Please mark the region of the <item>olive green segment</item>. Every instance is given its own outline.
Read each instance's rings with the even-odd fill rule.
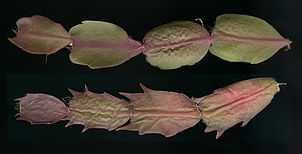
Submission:
[[[150,47],[143,53],[146,55],[146,59],[151,65],[159,67],[161,69],[175,69],[187,65],[193,65],[199,61],[204,57],[207,52],[209,45],[210,45],[208,40],[196,40],[201,37],[205,37],[209,36],[208,32],[201,25],[194,22],[188,21],[175,21],[154,28],[148,32],[145,36],[143,40],[145,46]]]
[[[233,35],[245,37],[266,38],[283,38],[270,24],[263,20],[259,18],[251,16],[246,15],[232,14],[225,14],[217,17],[215,23],[214,32],[216,31],[220,31]]]
[[[121,47],[117,47],[113,45],[115,44],[117,45],[126,41],[127,41],[128,37],[127,33],[120,27],[116,25],[107,22],[97,21],[84,21],[80,24],[75,26],[70,29],[70,34],[74,37],[78,38],[85,41],[94,41],[96,42],[113,44],[112,48],[104,47],[97,48],[89,47],[77,48],[77,45],[73,48],[70,54],[70,60],[74,63],[83,65],[87,65],[93,69],[115,66],[129,59],[129,49],[124,49]]]
[[[257,64],[262,62],[268,59],[278,52],[278,50],[284,46],[284,44],[272,44],[272,42],[247,42],[229,39],[222,36],[217,36],[214,41],[214,42],[210,48],[210,53],[224,60],[232,62],[243,62],[253,64]]]
[[[262,62],[268,59],[274,55],[279,49],[287,44],[283,42],[265,41],[244,39],[240,40],[240,36],[241,37],[246,38],[253,38],[258,39],[265,38],[280,39],[284,39],[273,27],[263,20],[256,17],[246,15],[228,14],[217,17],[216,22],[213,33],[214,38],[214,42],[210,48],[210,52],[215,55],[227,61],[234,62],[244,62],[253,64],[257,64]],[[233,38],[229,36],[225,36],[218,32],[223,32],[229,34],[237,36],[238,38]]]
[[[81,38],[82,40],[89,41],[105,41],[112,42],[117,43],[115,42],[120,42],[124,41],[128,39],[128,36],[126,32],[120,27],[114,24],[106,22],[100,21],[82,21],[82,24],[77,25],[71,28],[69,32],[73,37]]]
[[[161,25],[152,29],[145,35],[143,40],[144,44],[152,46],[155,45],[159,45],[173,43],[177,43],[181,41],[188,40],[188,39],[200,37],[203,33],[208,34],[208,32],[200,25],[194,22],[188,21],[175,21],[162,25]]]
[[[187,45],[175,48],[167,48],[153,49],[157,51],[150,51],[150,54],[146,54],[146,60],[152,65],[164,70],[171,69],[176,69],[182,66],[191,65],[193,65],[201,60],[206,54],[208,50],[209,45],[205,45],[198,43],[192,43]]]
[[[96,69],[110,67],[118,65],[124,62],[130,58],[131,58],[130,52],[126,49],[118,48],[111,48],[113,49],[107,48],[73,48],[69,56],[71,61],[76,64],[85,65],[86,65],[92,69]]]

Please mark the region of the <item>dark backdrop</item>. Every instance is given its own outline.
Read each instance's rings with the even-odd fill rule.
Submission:
[[[7,153],[16,153],[20,154],[31,153],[110,153],[114,152],[123,153],[193,153],[212,154],[216,153],[245,154],[298,154],[302,152],[298,134],[301,129],[300,121],[298,114],[301,106],[298,101],[299,92],[301,96],[301,60],[302,56],[300,43],[301,39],[301,2],[293,0],[227,0],[223,1],[215,0],[200,0],[193,2],[187,0],[181,1],[129,1],[100,0],[90,1],[86,0],[72,1],[40,1],[34,2],[9,0],[5,5],[1,5],[1,9],[5,11],[2,20],[5,43],[1,51],[1,61],[2,79],[1,87],[2,103],[7,105],[0,110],[7,115],[3,118],[6,130],[4,136],[8,149]],[[232,63],[224,61],[208,53],[205,58],[195,65],[174,70],[163,71],[151,66],[144,60],[144,56],[140,55],[119,66],[107,69],[91,70],[86,67],[73,64],[68,60],[68,51],[64,49],[48,57],[48,61],[45,65],[45,56],[32,55],[24,52],[7,41],[5,37],[12,36],[11,28],[15,28],[15,21],[21,17],[37,14],[46,16],[59,23],[68,29],[86,19],[95,20],[102,20],[114,23],[124,28],[134,39],[141,40],[145,33],[153,27],[174,20],[193,20],[197,18],[201,18],[209,30],[213,27],[216,16],[225,13],[234,13],[247,14],[260,17],[272,24],[280,33],[293,41],[292,49],[288,51],[281,50],[269,60],[257,65],[252,65],[241,63]],[[215,140],[215,133],[203,133],[205,125],[201,123],[170,138],[165,138],[159,135],[148,135],[140,136],[135,132],[120,131],[112,132],[100,129],[93,129],[81,134],[81,126],[64,127],[65,121],[52,125],[36,125],[32,126],[26,122],[14,120],[14,98],[23,96],[28,92],[40,92],[52,94],[60,98],[71,95],[67,92],[67,87],[82,91],[85,82],[92,91],[99,92],[108,92],[115,95],[120,91],[131,92],[141,92],[138,83],[143,83],[153,89],[183,92],[188,95],[197,97],[208,94],[215,89],[239,80],[248,79],[254,77],[273,77],[280,82],[287,82],[288,86],[283,86],[270,105],[253,119],[246,127],[242,128],[237,125],[227,131],[219,140]]]

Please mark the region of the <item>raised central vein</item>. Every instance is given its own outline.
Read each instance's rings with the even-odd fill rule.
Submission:
[[[215,108],[208,110],[204,110],[207,111],[218,110],[226,106],[228,106],[232,104],[235,104],[236,102],[236,106],[247,102],[248,101],[254,98],[258,95],[260,94],[268,88],[273,85],[273,84],[274,83],[270,84],[267,86],[261,89],[255,91],[248,95],[245,95],[238,98],[222,105]]]
[[[279,43],[283,43],[287,45],[288,45],[292,42],[290,40],[282,38],[268,38],[252,37],[239,36],[237,35],[231,34],[218,30],[216,30],[214,36],[220,36],[218,35],[231,38],[239,41],[243,41],[258,42],[264,42]]]
[[[146,50],[144,51],[146,51],[158,48],[170,48],[176,46],[181,46],[193,43],[203,43],[205,42],[210,44],[212,41],[212,37],[208,35],[206,36],[202,36],[188,39],[184,40],[182,40],[175,42],[169,43],[155,44],[157,45],[151,44],[144,44]]]
[[[132,116],[143,116],[141,115],[148,117],[163,117],[180,118],[185,118],[200,119],[200,112],[198,110],[194,110],[193,108],[190,110],[182,110],[176,111],[166,110],[160,109],[162,110],[156,109],[134,109],[132,113]]]
[[[71,41],[71,37],[62,36],[58,35],[51,34],[38,32],[29,32],[29,35],[35,36],[43,38],[43,37],[46,38],[62,39],[68,40]],[[19,36],[21,34],[26,35],[24,33],[20,33]],[[18,35],[18,33],[16,34]]]

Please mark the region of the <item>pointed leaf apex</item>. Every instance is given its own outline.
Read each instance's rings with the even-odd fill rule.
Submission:
[[[220,131],[222,130],[218,131],[217,131],[216,135],[216,139],[220,138],[224,132],[224,130]]]
[[[278,83],[278,85],[287,85],[287,83],[285,82],[280,82],[282,83]]]
[[[201,26],[204,26],[203,20],[200,18],[196,18],[195,21],[200,22]]]
[[[82,133],[86,132],[89,128],[88,127],[84,127],[81,132]]]
[[[70,121],[64,126],[67,127],[68,127],[74,124],[72,121]]]
[[[131,93],[123,92],[119,92],[117,93],[128,98],[128,95],[131,95]]]
[[[241,127],[245,127],[249,122],[251,119],[246,119],[248,120],[243,121],[241,125]]]
[[[153,90],[147,87],[141,83],[139,84],[141,88],[142,88],[144,92],[148,93],[149,92]]]
[[[204,131],[206,133],[214,131],[215,129],[210,127],[206,127]]]
[[[85,82],[84,86],[85,92],[88,92],[89,90],[87,84]]]
[[[77,96],[81,94],[81,93],[72,89],[68,88],[68,90],[73,96]]]

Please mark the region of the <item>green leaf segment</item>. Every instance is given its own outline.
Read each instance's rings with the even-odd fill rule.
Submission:
[[[231,14],[224,14],[217,17],[212,33],[209,33],[203,26],[198,23],[190,21],[175,21],[155,27],[146,34],[141,43],[130,38],[124,29],[114,24],[101,21],[84,21],[80,24],[73,27],[68,32],[59,24],[45,17],[36,15],[31,17],[24,17],[19,19],[16,24],[18,28],[15,37],[8,39],[15,45],[32,54],[43,54],[48,55],[56,52],[65,47],[71,50],[69,57],[72,62],[76,64],[85,65],[93,69],[106,68],[120,65],[138,54],[143,53],[146,57],[146,61],[152,65],[164,70],[169,69],[174,69],[188,65],[193,65],[200,61],[206,54],[208,50],[214,55],[224,60],[232,62],[243,62],[253,64],[257,64],[267,60],[283,47],[290,47],[291,41],[283,37],[267,22],[259,18],[247,15]]]

